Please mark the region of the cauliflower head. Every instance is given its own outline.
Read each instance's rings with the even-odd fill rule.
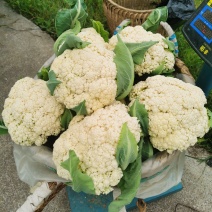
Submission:
[[[144,104],[149,114],[149,130],[150,140],[154,147],[161,151],[166,150],[171,153],[175,150],[179,150],[181,151],[186,150],[189,146],[193,146],[197,141],[198,137],[202,138],[209,129],[208,122],[207,110],[204,106],[206,103],[206,99],[204,94],[201,89],[193,85],[174,78],[157,75],[159,76],[150,77],[145,81],[140,82],[134,86],[130,94],[130,100],[138,99],[140,103]]]
[[[88,47],[81,49],[67,50],[62,54],[56,58],[53,62],[51,66],[51,70],[55,72],[57,80],[62,82],[55,88],[54,95],[57,101],[64,104],[66,108],[70,109],[75,107],[85,100],[85,103],[88,114],[89,114],[98,109],[110,104],[115,100],[117,88],[116,80],[115,80],[117,72],[116,70],[116,66],[113,60],[114,53],[106,49],[104,50],[109,52],[110,57],[105,57]]]
[[[147,52],[145,53],[143,62],[139,65],[135,64],[135,73],[136,73],[140,76],[146,73],[149,74],[152,72],[162,64],[164,65],[164,69],[168,70],[173,69],[175,62],[175,58],[173,53],[169,51],[168,50],[168,45],[162,40],[165,39],[161,34],[157,33],[155,34],[149,31],[147,31],[141,26],[136,26],[134,27],[130,26],[126,26],[119,34],[123,42],[134,43],[140,43],[146,41],[157,41],[159,42],[149,48]],[[110,38],[108,47],[106,48],[111,49],[111,50],[115,48],[117,41],[117,36],[115,35]]]
[[[82,41],[86,41],[91,43],[91,45],[100,45],[105,46],[105,42],[104,40],[98,32],[97,34],[97,31],[92,27],[88,27],[90,28],[84,28],[81,30],[82,31],[78,33],[77,36],[80,37]]]
[[[102,193],[106,194],[113,190],[112,187],[118,184],[123,175],[123,173],[116,160],[115,155],[118,142],[121,130],[123,124],[126,123],[130,130],[134,135],[137,143],[139,142],[141,131],[137,118],[129,116],[125,105],[119,102],[114,102],[112,105],[99,109],[89,116],[87,116],[83,119],[82,117],[76,116],[71,122],[68,129],[56,140],[53,150],[53,160],[57,168],[58,175],[66,179],[72,179],[69,173],[67,170],[60,166],[61,162],[67,160],[69,155],[69,150],[74,150],[80,161],[80,167],[83,172],[90,176],[93,180],[96,194],[98,195]]]
[[[9,93],[8,97],[5,101],[3,110],[2,115],[4,122],[13,141],[18,144],[26,146],[30,146],[34,144],[38,146],[42,145],[47,141],[47,137],[51,135],[58,135],[62,129],[60,125],[60,118],[64,110],[64,106],[57,102],[54,97],[50,95],[49,91],[46,85],[46,82],[42,80],[37,80],[27,77],[17,81],[11,89]]]
[[[77,34],[77,35],[81,40],[85,42],[89,42],[90,43],[87,47],[101,55],[110,60],[114,57],[114,53],[110,51],[108,51],[107,47],[108,43],[106,43],[100,34],[92,27],[88,28],[83,28],[80,33]]]

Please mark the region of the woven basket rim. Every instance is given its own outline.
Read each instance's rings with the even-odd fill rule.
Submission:
[[[154,9],[144,10],[139,10],[131,9],[121,6],[113,1],[111,0],[103,0],[109,2],[115,6],[120,9],[122,9],[126,11],[137,13],[139,13],[144,12],[145,13],[154,11],[152,10]]]

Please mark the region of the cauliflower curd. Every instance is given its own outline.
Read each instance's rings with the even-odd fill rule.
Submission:
[[[60,118],[64,110],[64,106],[57,102],[53,96],[51,96],[44,80],[37,80],[27,77],[24,78],[17,81],[11,89],[7,99],[5,100],[4,107],[2,114],[3,119],[11,137],[14,142],[21,145],[30,146],[35,143],[35,145],[39,146],[45,143],[48,136],[53,135],[58,135],[62,129],[60,125]]]
[[[152,72],[162,64],[164,64],[164,69],[168,70],[173,69],[175,61],[175,58],[173,53],[168,50],[168,45],[162,40],[165,39],[161,34],[157,33],[155,34],[149,31],[146,31],[142,26],[138,26],[132,27],[133,26],[128,26],[119,32],[119,35],[123,41],[123,42],[132,43],[140,43],[146,41],[158,41],[158,43],[157,43],[148,49],[148,50],[145,54],[143,62],[139,65],[135,65],[135,73],[136,73],[140,76],[146,73],[149,74]],[[107,47],[108,49],[112,50],[114,49],[117,42],[117,36],[115,35],[110,38],[109,43]]]
[[[102,193],[106,194],[113,190],[112,187],[118,184],[123,175],[121,168],[119,168],[115,156],[116,150],[121,130],[123,124],[126,122],[130,130],[134,135],[137,142],[139,143],[141,131],[137,118],[129,116],[125,105],[119,102],[115,102],[115,103],[104,108],[99,109],[89,116],[87,116],[83,119],[77,116],[72,120],[67,130],[56,141],[54,145],[53,156],[54,163],[56,164],[58,175],[66,179],[70,179],[70,175],[68,171],[60,166],[61,162],[65,161],[69,155],[69,150],[74,150],[80,161],[80,167],[83,172],[90,176],[93,180],[96,194],[98,195]]]
[[[161,151],[166,150],[171,154],[174,150],[178,150],[182,151],[195,144],[198,137],[203,137],[205,133],[207,133],[209,129],[208,122],[207,110],[204,106],[206,103],[206,99],[204,94],[201,89],[193,85],[174,78],[157,75],[159,76],[150,77],[145,81],[141,81],[134,86],[130,94],[130,99],[132,100],[138,99],[140,103],[143,103],[149,114],[149,130],[150,140],[154,147]]]
[[[66,108],[70,109],[75,107],[85,100],[85,103],[88,114],[89,114],[98,109],[110,104],[115,100],[117,88],[116,80],[115,80],[117,72],[115,63],[113,61],[113,52],[106,49],[105,50],[111,56],[105,57],[88,47],[83,48],[85,49],[79,49],[67,50],[62,54],[56,58],[53,62],[51,66],[51,70],[55,72],[57,80],[62,82],[55,88],[54,95],[57,101],[64,104]]]
[[[107,43],[104,40],[101,36],[94,28],[90,27],[91,28],[85,28],[81,30],[81,32],[76,35],[81,39],[81,40],[85,42],[89,42],[90,43],[87,47],[101,55],[108,58],[108,59],[112,59],[114,55],[114,54],[112,51],[108,51],[106,48]]]
[[[80,31],[82,32],[80,32],[76,35],[81,38],[82,41],[86,41],[91,43],[91,45],[100,45],[105,46],[105,42],[104,40],[98,32],[97,34],[97,32],[94,28],[90,27],[91,28],[84,28]]]

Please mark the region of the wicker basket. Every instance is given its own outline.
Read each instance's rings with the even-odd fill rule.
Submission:
[[[131,25],[133,26],[137,25],[141,25],[152,11],[152,10],[156,8],[156,5],[153,0],[144,0],[146,1],[140,0],[103,0],[103,5],[104,13],[107,19],[108,26],[111,33],[112,35],[116,28],[122,21],[126,19],[130,19],[131,21]]]

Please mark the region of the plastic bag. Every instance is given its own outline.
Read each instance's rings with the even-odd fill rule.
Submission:
[[[185,152],[175,151],[174,153],[170,154],[166,152],[162,152],[155,155],[153,157],[142,163],[142,178],[141,183],[136,195],[137,198],[145,199],[153,197],[162,194],[180,183],[182,178],[185,160]],[[113,194],[114,200],[120,194],[120,190],[116,188],[113,192]]]
[[[185,154],[178,151],[173,152],[175,153],[169,154],[166,152],[161,152],[155,155],[151,158],[142,163],[142,179],[140,187],[137,193],[136,197],[143,198],[154,196],[160,194],[178,184],[181,180],[184,166]],[[55,169],[56,168],[52,160],[52,150],[44,146],[36,147],[38,146],[26,147],[14,144],[13,151],[19,179],[33,187],[39,181],[56,182],[67,182],[65,179],[61,178],[56,174]],[[117,192],[117,190],[114,191]]]
[[[169,13],[169,18],[178,18],[182,20],[188,20],[192,14],[195,10],[195,5],[193,0],[169,0],[168,4],[167,5]]]
[[[171,154],[171,155],[165,152],[164,152],[157,154],[150,159],[144,162],[142,168],[142,178],[140,186],[138,191],[136,195],[136,197],[144,199],[162,194],[163,193],[180,183],[182,178],[184,166],[185,158],[185,152],[175,151],[175,152]]]
[[[33,187],[37,183],[42,181],[53,182],[67,182],[66,180],[58,176],[55,170],[56,168],[53,162],[52,157],[52,150],[45,146],[32,146],[30,147],[22,146],[15,144],[14,144],[13,148],[13,152],[16,166],[18,175],[20,179],[21,180],[26,183],[30,186]]]

